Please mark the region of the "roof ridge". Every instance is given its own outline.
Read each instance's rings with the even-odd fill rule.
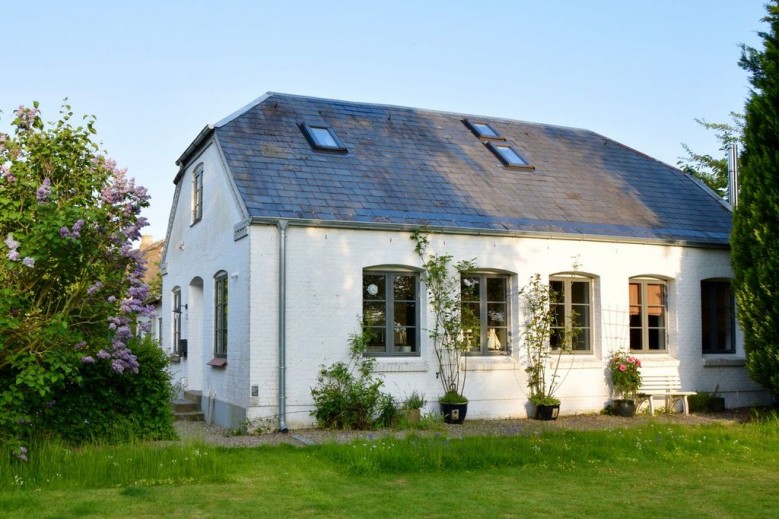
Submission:
[[[417,112],[466,118],[480,118],[511,123],[516,123],[547,128],[555,128],[578,131],[588,133],[597,133],[586,128],[564,125],[531,121],[490,115],[467,113],[394,104],[363,101],[353,101],[349,100],[272,91],[268,92],[216,123],[214,127],[221,127],[258,105],[274,96],[333,103],[340,103],[348,105],[357,105]],[[600,136],[610,140],[615,139],[598,134]]]

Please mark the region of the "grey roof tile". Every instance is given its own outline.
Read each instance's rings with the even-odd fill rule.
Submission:
[[[682,172],[603,136],[585,130],[494,118],[270,93],[266,99],[214,129],[239,193],[252,217],[310,218],[338,221],[427,224],[473,230],[482,229],[587,234],[611,237],[671,239],[727,245],[731,224],[731,212]],[[531,171],[506,168],[462,122],[468,116],[490,123],[535,169]],[[298,125],[303,122],[325,124],[332,127],[349,151],[345,155],[311,149]]]

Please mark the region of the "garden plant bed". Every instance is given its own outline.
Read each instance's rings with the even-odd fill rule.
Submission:
[[[529,419],[483,420],[467,420],[463,425],[448,425],[441,422],[428,429],[379,429],[368,431],[307,429],[292,430],[288,433],[269,432],[253,434],[236,434],[230,430],[201,422],[176,422],[175,426],[182,441],[197,439],[210,444],[227,447],[244,447],[287,444],[301,446],[329,443],[348,443],[356,440],[377,439],[388,437],[402,438],[412,434],[419,436],[445,436],[451,438],[460,438],[468,436],[508,436],[529,435],[544,431],[565,430],[627,429],[652,423],[663,424],[698,425],[740,423],[750,419],[751,409],[734,409],[719,413],[709,413],[685,415],[676,413],[667,414],[661,413],[653,417],[644,414],[629,418],[597,414],[589,414],[561,416],[555,421],[542,422]]]

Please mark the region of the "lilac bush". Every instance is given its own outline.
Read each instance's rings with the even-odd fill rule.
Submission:
[[[149,291],[142,279],[146,264],[133,245],[147,221],[138,215],[150,202],[146,189],[138,185],[93,143],[94,117],[85,117],[83,125],[74,125],[69,105],[64,105],[58,121],[44,124],[36,102],[33,107],[20,106],[14,113],[10,134],[0,133],[0,237],[5,237],[0,256],[0,439],[14,437],[22,425],[32,423],[39,408],[68,383],[78,379],[82,365],[104,362],[117,374],[138,374],[139,364],[128,345],[139,317],[151,311],[144,302]]]

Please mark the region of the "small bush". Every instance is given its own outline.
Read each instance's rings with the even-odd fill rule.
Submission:
[[[388,426],[398,409],[392,397],[382,392],[383,380],[374,377],[373,370],[375,359],[362,356],[370,340],[370,334],[366,332],[350,335],[350,358],[348,362],[337,362],[328,367],[321,367],[318,377],[318,385],[311,392],[314,399],[315,409],[312,413],[321,428],[368,429],[379,426]]]
[[[68,382],[55,399],[44,406],[36,419],[35,436],[57,437],[68,443],[77,444],[92,441],[115,443],[136,439],[171,439],[176,437],[170,403],[173,396],[170,378],[167,371],[168,359],[152,338],[133,339],[129,346],[139,364],[138,374],[126,373],[119,374],[111,369],[110,359],[99,359],[93,364],[82,364],[79,375]]]

